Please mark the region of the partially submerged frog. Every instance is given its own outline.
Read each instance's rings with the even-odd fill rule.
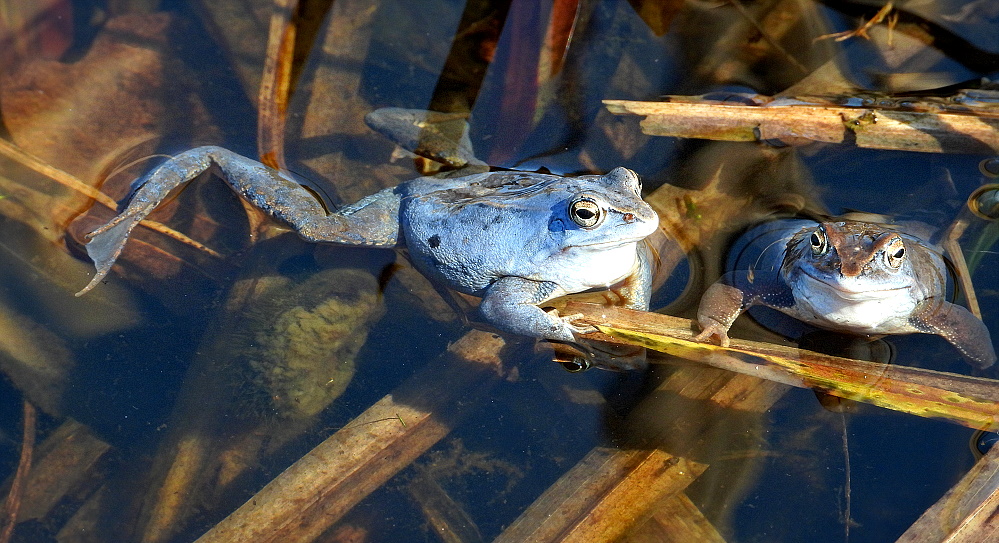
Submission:
[[[620,292],[629,308],[648,309],[651,286],[650,263],[639,245],[658,228],[658,215],[641,199],[641,184],[635,172],[619,167],[604,175],[589,175],[572,178],[534,173],[504,172],[481,173],[450,179],[421,177],[381,191],[330,214],[308,190],[279,171],[225,149],[211,146],[192,149],[166,161],[141,180],[124,210],[111,221],[88,235],[87,250],[98,271],[81,295],[100,283],[120,254],[133,228],[159,205],[172,190],[212,168],[244,199],[292,227],[299,235],[309,241],[392,248],[404,246],[417,269],[434,283],[482,298],[479,311],[488,323],[505,332],[570,343],[582,329],[571,324],[571,319],[543,310],[537,305],[562,295],[607,287],[628,280]]]
[[[948,273],[939,249],[924,239],[893,225],[853,221],[776,220],[747,231],[748,242],[764,249],[749,265],[728,273],[710,287],[701,298],[697,319],[702,331],[695,339],[703,342],[715,337],[723,346],[728,344],[728,329],[742,312],[754,305],[768,306],[819,328],[865,335],[924,333],[940,335],[956,347],[968,362],[981,369],[991,365],[997,360],[989,333],[983,322],[966,309],[945,300]]]

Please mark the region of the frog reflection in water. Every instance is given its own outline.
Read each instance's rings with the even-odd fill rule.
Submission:
[[[201,147],[184,152],[161,165],[141,180],[123,213],[88,235],[87,250],[98,271],[80,295],[99,283],[120,254],[132,229],[159,205],[170,191],[212,168],[244,199],[294,228],[305,240],[351,245],[406,248],[416,268],[433,282],[481,298],[480,311],[486,321],[505,332],[571,343],[582,330],[570,322],[572,318],[541,310],[537,305],[562,295],[610,286],[628,279],[620,292],[628,307],[647,310],[651,289],[650,264],[640,242],[658,228],[658,216],[641,197],[641,184],[635,172],[619,167],[602,176],[592,175],[572,178],[534,173],[504,172],[482,173],[451,179],[421,177],[381,191],[329,215],[310,192],[280,172],[220,147]]]
[[[747,236],[764,249],[747,270],[729,272],[709,288],[701,299],[697,319],[702,331],[695,339],[702,342],[715,337],[723,346],[728,344],[728,329],[740,314],[753,305],[766,305],[819,328],[865,335],[924,333],[940,335],[956,347],[970,363],[981,369],[992,365],[996,359],[989,332],[982,321],[965,308],[946,301],[947,271],[939,249],[923,239],[894,226],[856,221],[817,222],[804,220],[777,220],[748,231]]]

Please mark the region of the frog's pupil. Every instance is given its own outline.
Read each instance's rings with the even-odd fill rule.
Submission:
[[[601,211],[595,202],[585,199],[574,202],[571,206],[569,210],[572,220],[584,228],[590,228],[595,226],[600,222],[601,216]]]
[[[904,247],[899,249],[893,254],[893,258],[897,259],[901,259],[904,256],[905,252]]]
[[[811,245],[815,248],[820,248],[821,246],[821,241],[818,235],[818,234],[813,232],[810,239]]]

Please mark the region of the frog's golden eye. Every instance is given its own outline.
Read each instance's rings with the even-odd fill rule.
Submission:
[[[828,249],[828,241],[825,232],[821,227],[813,231],[809,239],[813,255],[818,256],[825,254]]]
[[[575,223],[584,228],[591,228],[599,224],[603,220],[604,212],[597,203],[591,199],[586,198],[582,198],[572,202],[569,207],[569,214],[571,218]]]
[[[899,238],[894,238],[886,247],[884,252],[886,264],[893,269],[899,269],[903,262],[905,255],[905,248],[901,239]]]

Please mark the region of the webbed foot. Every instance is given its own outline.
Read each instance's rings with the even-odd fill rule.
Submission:
[[[88,292],[104,279],[122,251],[132,229],[144,218],[145,214],[139,213],[122,213],[105,225],[86,235],[87,240],[86,249],[96,268],[96,273],[89,283],[74,295],[78,297]]]
[[[96,286],[107,274],[122,251],[131,232],[137,224],[147,217],[173,190],[201,174],[213,165],[217,157],[244,157],[218,147],[200,147],[185,152],[165,162],[136,182],[136,188],[124,211],[105,225],[88,234],[87,252],[95,264],[97,272],[88,285],[75,295],[81,296]]]

